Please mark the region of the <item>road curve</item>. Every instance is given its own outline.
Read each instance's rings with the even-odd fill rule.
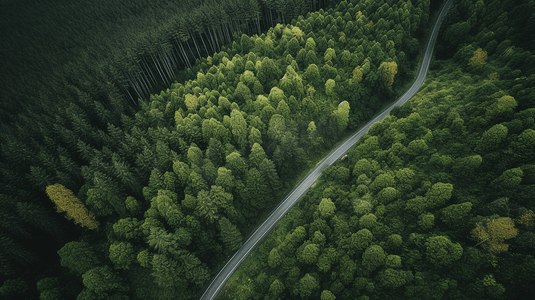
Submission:
[[[200,299],[203,300],[210,300],[215,299],[230,277],[258,243],[263,239],[278,222],[294,205],[306,192],[321,175],[322,169],[332,164],[343,156],[369,129],[374,123],[383,120],[390,112],[394,107],[403,105],[406,102],[416,93],[423,83],[428,71],[439,29],[443,19],[447,13],[454,0],[447,0],[445,4],[442,8],[430,34],[418,72],[415,80],[411,86],[400,98],[344,141],[336,148],[332,151],[311,171],[307,174],[285,198],[261,225],[255,230],[243,244],[241,248],[231,257],[219,272],[212,280]]]

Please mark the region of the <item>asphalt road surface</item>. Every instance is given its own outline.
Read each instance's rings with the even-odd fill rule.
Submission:
[[[418,90],[422,85],[427,74],[440,26],[444,17],[452,4],[453,0],[447,0],[446,4],[442,8],[430,34],[416,79],[411,86],[400,98],[348,138],[332,151],[311,171],[304,177],[262,224],[255,230],[212,280],[200,299],[203,300],[211,300],[215,298],[228,280],[253,249],[270,231],[278,222],[294,205],[307,191],[321,175],[322,169],[332,164],[343,156],[369,129],[374,123],[383,120],[390,112],[394,107],[402,105],[415,95]]]

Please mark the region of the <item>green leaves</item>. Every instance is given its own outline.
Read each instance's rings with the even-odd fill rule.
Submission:
[[[116,268],[128,270],[136,258],[136,254],[134,252],[134,248],[130,243],[126,242],[116,242],[111,244],[109,250],[109,256],[110,260],[114,263]]]
[[[426,250],[426,257],[429,262],[438,267],[444,267],[442,266],[450,267],[452,263],[460,259],[463,253],[463,249],[461,245],[457,243],[452,243],[448,237],[444,236],[437,236],[428,238],[425,244]]]
[[[242,244],[242,236],[238,229],[236,225],[232,224],[227,218],[223,217],[219,221],[220,236],[226,248],[230,253],[240,248]]]
[[[72,271],[80,275],[86,272],[100,263],[92,247],[86,242],[81,242],[73,241],[66,244],[57,252],[60,257],[60,262],[63,267],[67,267]]]

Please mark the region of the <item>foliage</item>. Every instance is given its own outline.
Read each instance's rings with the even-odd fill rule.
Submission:
[[[99,224],[95,219],[93,215],[88,211],[80,200],[73,195],[72,191],[71,191],[60,184],[54,184],[46,188],[46,192],[50,199],[55,203],[57,208],[57,212],[65,212],[68,219],[74,219],[74,222],[81,226],[86,227],[90,229],[96,229]]]

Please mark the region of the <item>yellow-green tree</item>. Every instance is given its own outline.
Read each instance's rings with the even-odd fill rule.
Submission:
[[[472,237],[473,237],[481,241],[477,244],[482,244],[482,247],[488,251],[491,256],[496,256],[496,254],[507,251],[509,244],[504,243],[505,240],[513,238],[517,236],[519,230],[514,227],[514,223],[512,219],[507,217],[502,217],[482,222],[476,223],[476,228],[472,230]]]
[[[378,72],[382,78],[384,83],[386,87],[390,87],[392,86],[394,82],[394,78],[397,73],[397,63],[395,62],[383,62],[378,69]]]
[[[46,192],[50,199],[56,204],[57,208],[57,212],[65,212],[67,219],[74,219],[74,222],[79,225],[91,229],[96,229],[99,224],[95,219],[95,217],[89,212],[81,201],[74,195],[72,191],[68,189],[64,186],[60,184],[55,184],[46,187]]]
[[[486,64],[485,60],[487,59],[487,52],[482,50],[482,48],[478,48],[474,53],[473,57],[471,59],[470,57],[469,65],[474,67],[477,68],[481,67],[485,64]]]
[[[352,79],[353,79],[352,83],[358,83],[362,81],[363,77],[363,70],[361,66],[357,66],[353,71],[353,75]]]

